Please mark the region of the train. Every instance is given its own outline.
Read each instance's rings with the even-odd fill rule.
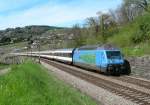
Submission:
[[[58,49],[46,51],[42,51],[32,52],[32,56],[36,56],[35,57],[39,56],[43,58],[54,60],[65,63],[83,68],[92,70],[101,72],[102,73],[110,75],[119,75],[123,74],[128,75],[131,73],[131,69],[130,64],[126,59],[124,59],[123,55],[120,50],[120,49],[109,44],[103,44],[105,45],[101,45],[83,46],[78,48],[66,49]],[[28,52],[27,55],[31,55],[31,52]]]

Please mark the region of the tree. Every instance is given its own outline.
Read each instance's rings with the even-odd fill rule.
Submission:
[[[0,42],[3,43],[10,43],[11,42],[11,38],[9,37],[4,36],[1,40]]]
[[[124,0],[125,4],[126,5],[130,6],[130,7],[134,5],[135,6],[139,8],[141,8],[145,10],[145,11],[149,11],[148,7],[149,9],[149,6],[150,0]]]
[[[115,20],[115,15],[110,13],[101,13],[99,17],[100,17],[100,21],[99,19],[100,23],[100,30],[101,34],[105,41],[105,38],[106,40],[108,33],[109,35],[110,30],[113,30],[117,28],[117,24]]]
[[[115,12],[117,16],[116,15],[117,19],[117,23],[120,25],[123,25],[129,22],[129,18],[128,17],[127,12],[124,5],[122,5],[115,11],[117,12]]]
[[[117,13],[119,18],[117,19],[121,20],[121,22],[125,23],[131,21],[133,21],[135,17],[142,15],[144,12],[145,11],[149,11],[148,6],[149,8],[149,2],[148,1],[150,0],[124,0],[124,3],[122,4],[120,8],[118,8]]]
[[[76,48],[77,47],[83,45],[83,40],[80,26],[77,24],[75,24],[72,29],[71,32],[72,33],[74,38]]]
[[[86,22],[87,20],[87,25],[91,28],[95,30],[95,33],[96,35],[99,31],[99,20],[97,18],[91,17],[89,18],[87,18]]]

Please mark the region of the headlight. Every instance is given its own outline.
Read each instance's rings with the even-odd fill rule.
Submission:
[[[111,65],[109,65],[108,68],[109,70],[113,70],[113,66]]]

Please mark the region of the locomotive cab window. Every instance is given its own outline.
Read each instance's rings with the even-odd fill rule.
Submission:
[[[110,59],[121,59],[121,55],[120,51],[106,51],[107,58]]]

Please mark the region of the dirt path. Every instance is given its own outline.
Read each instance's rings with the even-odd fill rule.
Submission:
[[[10,68],[8,68],[0,70],[0,76],[5,74],[9,72],[10,70]]]

